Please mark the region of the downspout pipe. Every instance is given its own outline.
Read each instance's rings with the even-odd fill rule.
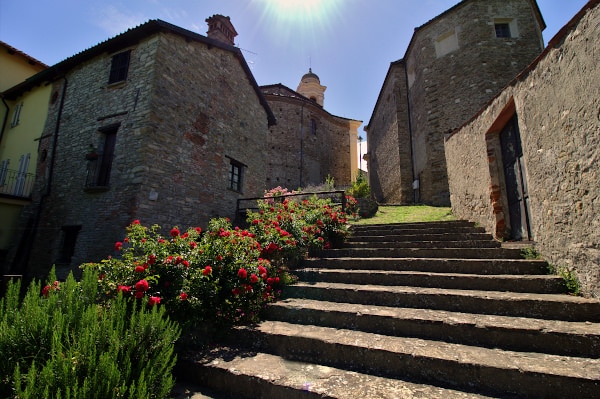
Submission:
[[[31,249],[36,238],[44,202],[50,196],[53,178],[59,131],[68,83],[66,76],[63,76],[63,88],[59,105],[55,127],[49,167],[49,174],[45,189],[41,197],[35,213],[32,227],[30,231],[26,231],[22,237],[17,253],[24,253],[22,260],[16,259],[12,263],[11,270],[23,270],[30,278],[28,268],[30,259]]]
[[[415,181],[416,175],[415,165],[414,148],[413,136],[412,117],[410,98],[409,91],[409,82],[407,70],[407,66],[405,63],[404,67],[404,71],[406,88],[406,99],[408,118],[409,135],[410,147],[411,160],[412,174],[412,178],[411,189],[413,186]],[[417,204],[417,195],[413,187],[413,204]],[[420,189],[420,180],[419,182],[419,191]]]

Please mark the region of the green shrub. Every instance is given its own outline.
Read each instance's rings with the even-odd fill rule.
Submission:
[[[71,274],[64,283],[55,282],[52,270],[49,284],[42,288],[38,281],[30,285],[23,299],[19,299],[20,283],[10,283],[5,297],[0,302],[0,353],[3,359],[0,366],[0,396],[23,399],[56,398],[84,398],[88,399],[127,398],[166,398],[174,383],[171,372],[176,360],[174,353],[174,344],[180,333],[179,327],[165,317],[163,309],[130,302],[120,296],[102,306],[95,303],[98,287],[96,274],[84,270],[82,282],[77,283]]]
[[[370,187],[367,180],[364,176],[360,170],[359,171],[355,180],[352,184],[350,188],[346,190],[346,194],[355,198],[366,198],[370,197]]]

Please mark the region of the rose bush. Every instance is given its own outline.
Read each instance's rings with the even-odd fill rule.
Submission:
[[[88,263],[81,266],[85,269],[95,269],[99,275],[99,301],[106,301],[115,297],[120,292],[125,296],[152,306],[159,304],[166,307],[168,313],[178,320],[211,320],[228,324],[246,323],[256,321],[259,313],[266,303],[273,301],[281,291],[281,270],[272,266],[269,260],[261,258],[262,247],[253,234],[247,230],[232,227],[229,219],[212,219],[206,232],[197,227],[181,232],[178,227],[171,228],[169,236],[160,235],[160,226],[145,227],[136,220],[127,229],[127,236],[115,245],[118,256],[110,257],[98,263]]]
[[[160,226],[145,227],[136,219],[127,228],[125,237],[113,245],[116,254],[98,263],[86,263],[81,268],[95,270],[99,276],[98,301],[105,302],[111,300],[121,293],[127,298],[140,302],[149,307],[164,306],[174,319],[191,323],[208,320],[226,324],[238,324],[256,322],[262,309],[280,296],[283,285],[295,281],[288,273],[289,265],[307,256],[309,250],[334,247],[348,234],[347,216],[327,199],[294,200],[284,195],[274,195],[278,199],[260,201],[259,212],[248,212],[250,227],[246,229],[234,228],[229,220],[224,218],[210,220],[207,232],[198,227],[181,231],[177,225],[162,235]],[[278,192],[287,193],[287,190],[278,188]],[[56,288],[48,285],[47,292]]]

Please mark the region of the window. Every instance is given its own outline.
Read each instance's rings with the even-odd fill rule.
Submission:
[[[101,129],[103,140],[97,159],[88,161],[88,165],[86,183],[86,187],[108,187],[111,173],[113,160],[114,156],[117,133],[120,124],[114,124]]]
[[[59,258],[56,263],[63,264],[70,264],[72,257],[74,253],[78,234],[82,226],[78,225],[76,226],[62,226],[62,246],[60,252]]]
[[[20,115],[22,110],[23,104],[22,102],[18,104],[15,107],[12,120],[11,121],[11,127],[14,127],[18,125],[20,121]]]
[[[495,33],[497,38],[510,38],[511,36],[510,31],[510,27],[508,23],[496,23],[495,26]]]
[[[458,49],[459,47],[458,37],[456,29],[449,31],[444,34],[439,36],[435,41],[435,49],[437,58],[439,58]]]
[[[108,84],[124,81],[127,79],[130,57],[131,50],[130,50],[116,54],[112,57],[110,75]]]
[[[0,162],[0,187],[4,186],[8,172],[8,168],[10,161],[9,159],[5,159]]]
[[[317,134],[317,125],[316,120],[311,118],[310,121],[310,129],[312,134],[315,135]]]
[[[242,192],[242,185],[243,171],[244,165],[236,160],[230,158],[229,182],[228,187],[230,189],[238,192]]]

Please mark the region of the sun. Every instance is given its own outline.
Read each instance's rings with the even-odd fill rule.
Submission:
[[[264,14],[280,23],[286,23],[308,25],[322,25],[330,18],[334,15],[342,0],[255,0],[263,9]]]

